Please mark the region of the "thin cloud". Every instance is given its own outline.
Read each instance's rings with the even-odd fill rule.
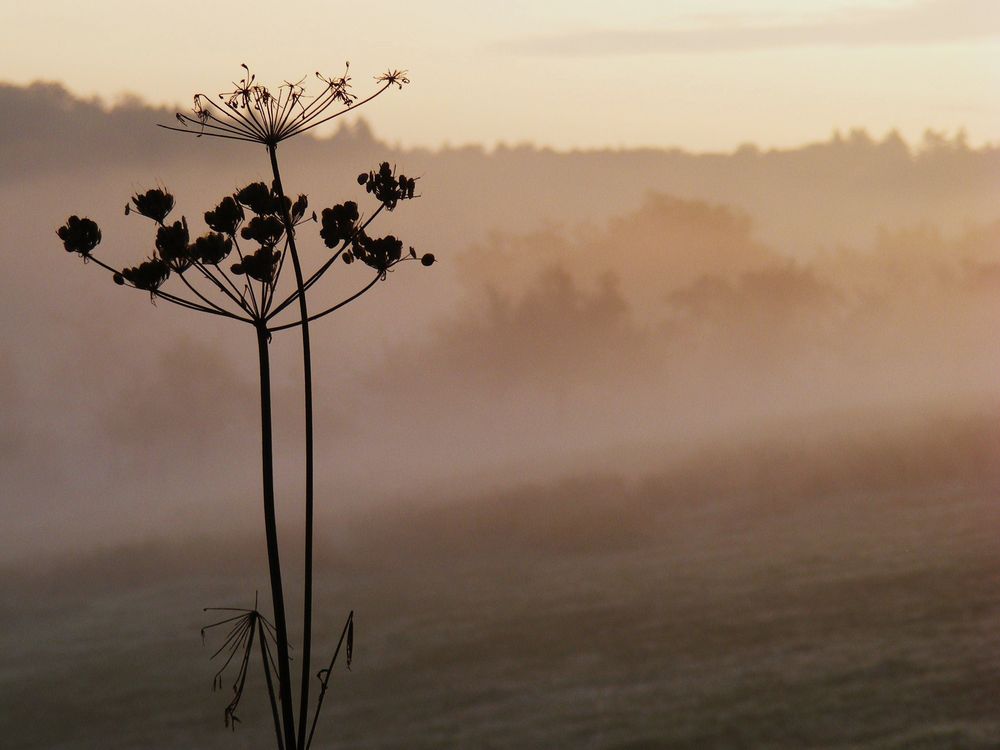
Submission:
[[[694,28],[670,30],[638,29],[600,30],[568,34],[534,36],[511,40],[501,44],[502,49],[526,54],[584,56],[632,54],[734,52],[812,46],[868,47],[882,45],[917,45],[989,39],[1000,36],[1000,5],[994,0],[920,0],[907,5],[891,9],[842,11],[806,20],[765,16],[721,16],[703,19],[702,25]]]

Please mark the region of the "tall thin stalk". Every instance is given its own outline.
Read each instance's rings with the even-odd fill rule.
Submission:
[[[284,738],[286,748],[296,748],[290,677],[288,640],[276,521],[273,463],[273,442],[269,348],[269,334],[264,323],[256,325],[260,375],[261,436],[263,501],[266,543],[274,619],[277,632],[277,645],[278,687]]]
[[[269,142],[268,150],[274,183],[274,191],[277,195],[281,206],[288,247],[294,271],[301,324],[303,370],[305,461],[305,493],[303,610],[301,671],[298,747],[305,748],[305,728],[308,716],[310,675],[313,578],[314,496],[314,437],[312,364],[309,319],[305,285],[295,239],[295,233],[281,179],[277,158],[277,145]]]

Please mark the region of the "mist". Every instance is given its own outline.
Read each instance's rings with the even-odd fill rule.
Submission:
[[[1000,284],[999,151],[931,135],[921,145],[856,133],[789,151],[761,152],[750,146],[729,154],[629,151],[555,152],[526,146],[405,151],[382,143],[359,120],[322,139],[299,139],[287,148],[290,190],[308,192],[315,207],[358,196],[353,176],[385,158],[420,177],[421,198],[389,216],[383,227],[442,260],[429,274],[397,273],[322,329],[318,350],[319,457],[328,498],[319,513],[333,529],[372,506],[408,513],[415,507],[485,505],[491,493],[559,494],[558,487],[599,475],[615,482],[639,483],[690,470],[705,450],[766,459],[771,435],[802,434],[815,448],[785,463],[799,474],[825,472],[824,441],[864,445],[937,467],[941,483],[989,476],[986,457],[919,458],[921,441],[940,419],[975,425],[1000,402],[995,380],[1000,351],[992,340],[1000,308],[992,301]],[[157,181],[167,184],[192,222],[222,195],[264,174],[265,160],[248,149],[207,143],[152,128],[170,116],[132,99],[113,108],[74,98],[55,84],[0,89],[8,112],[0,157],[8,268],[2,285],[10,325],[0,357],[6,519],[1,546],[8,561],[211,529],[222,536],[256,529],[256,374],[247,333],[213,321],[199,322],[116,288],[95,268],[81,268],[59,248],[52,231],[72,212],[97,218],[105,232],[101,255],[121,264],[138,260],[152,244],[148,225],[120,214],[127,198]],[[276,349],[283,496],[295,507],[299,419],[294,342],[285,337]],[[906,463],[887,461],[874,485],[906,480]],[[353,268],[343,267],[336,292],[352,289]],[[610,508],[622,493],[606,492]]]

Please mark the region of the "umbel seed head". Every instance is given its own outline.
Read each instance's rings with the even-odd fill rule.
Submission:
[[[243,64],[245,75],[231,92],[220,95],[218,100],[197,94],[192,115],[177,114],[181,127],[162,126],[168,129],[266,144],[274,167],[274,182],[255,181],[226,196],[203,216],[210,231],[193,239],[184,216],[168,224],[166,220],[175,207],[174,196],[161,186],[132,194],[125,205],[125,214],[139,214],[155,222],[155,250],[151,256],[133,267],[117,268],[90,254],[102,240],[100,228],[92,219],[71,215],[57,233],[65,248],[111,273],[114,284],[146,290],[153,296],[196,311],[216,314],[261,326],[287,307],[297,296],[301,297],[339,256],[343,262],[369,266],[378,273],[374,281],[383,280],[400,261],[418,261],[425,267],[436,263],[433,253],[419,254],[395,236],[372,237],[365,230],[380,211],[393,211],[400,202],[416,198],[416,179],[399,172],[391,162],[381,161],[376,168],[358,175],[357,182],[381,205],[365,219],[353,200],[311,213],[307,195],[287,196],[277,174],[276,147],[279,142],[309,130],[353,109],[358,98],[350,92],[349,76],[328,77],[317,74],[324,87],[318,96],[306,97],[302,82],[282,84],[272,95]],[[308,220],[321,224],[319,235],[334,254],[305,283],[301,277],[294,242],[294,230]],[[286,245],[295,259],[297,291],[280,303],[276,296]],[[381,87],[361,104],[391,87],[401,87],[408,82],[404,71],[393,70],[375,78]],[[193,286],[202,278],[189,278],[195,270],[229,299],[215,303]],[[160,290],[174,273],[194,297]],[[292,322],[267,327],[269,331],[301,326],[338,308],[339,304],[321,313]],[[242,292],[226,273],[243,277],[245,283]],[[242,239],[253,242],[253,252],[239,246]],[[259,297],[250,281],[262,283]],[[225,309],[231,303],[242,312]]]
[[[239,190],[235,196],[237,201],[259,216],[279,213],[281,206],[277,195],[264,182],[254,182]]]
[[[242,229],[240,233],[242,238],[255,241],[262,245],[276,246],[284,231],[284,224],[279,218],[273,215],[255,216]]]
[[[142,263],[138,267],[126,268],[121,271],[121,276],[135,287],[153,293],[166,281],[170,274],[170,268],[165,262],[157,258],[153,258]]]
[[[196,94],[191,114],[177,113],[176,117],[181,126],[160,125],[165,128],[205,136],[265,144],[272,148],[285,139],[308,131],[349,111],[355,106],[357,98],[351,91],[350,79],[346,70],[342,76],[327,76],[315,73],[323,89],[313,95],[306,95],[303,79],[297,82],[286,82],[273,91],[262,85],[244,64],[245,76],[238,82],[234,82],[234,89],[214,97]],[[393,86],[401,87],[409,82],[405,71],[391,70],[375,78],[381,88],[366,99],[371,99]]]
[[[299,221],[304,215],[308,207],[308,198],[305,194],[300,194],[292,206],[290,210],[292,222],[295,223]]]
[[[149,190],[142,194],[136,194],[132,199],[132,203],[136,212],[161,224],[173,208],[174,204],[174,199],[172,195],[164,190],[156,188]],[[126,205],[125,214],[130,213],[130,207]]]
[[[367,192],[372,194],[390,211],[394,209],[399,201],[414,198],[416,178],[408,178],[402,174],[396,176],[394,169],[388,162],[382,162],[377,172],[373,170],[366,174],[360,174],[357,179],[358,183],[365,186]]]
[[[358,206],[353,200],[324,209],[321,213],[321,226],[320,235],[328,248],[334,248],[341,242],[351,239],[355,233],[355,225],[359,218]]]
[[[268,284],[273,280],[276,269],[282,254],[271,246],[264,245],[253,253],[245,256],[242,261],[232,265],[230,271],[236,275],[245,274],[251,278]]]
[[[244,218],[244,212],[242,206],[231,196],[226,196],[217,206],[214,210],[207,211],[204,216],[206,224],[214,231],[230,236],[235,235],[236,230]]]
[[[189,240],[189,234],[186,222],[182,217],[181,221],[175,222],[171,225],[162,225],[158,228],[155,244],[160,259],[167,263],[173,271],[183,272],[190,264],[190,258],[188,250]]]
[[[64,247],[67,252],[75,252],[87,257],[91,252],[101,241],[101,233],[97,224],[88,218],[83,218],[73,215],[68,218],[66,224],[57,230],[57,235],[63,242]]]
[[[369,266],[384,274],[389,267],[401,259],[403,247],[402,241],[391,235],[379,238],[372,238],[362,233],[356,239],[353,248],[354,257]]]
[[[189,248],[189,253],[191,257],[201,263],[208,265],[217,265],[229,255],[233,246],[233,240],[218,232],[211,232],[196,239]]]

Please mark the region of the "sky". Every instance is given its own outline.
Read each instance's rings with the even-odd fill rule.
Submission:
[[[7,82],[60,81],[76,94],[114,101],[130,93],[153,103],[186,106],[194,92],[228,91],[245,61],[269,84],[319,71],[339,75],[347,59],[359,93],[374,85],[370,77],[390,67],[410,70],[412,84],[404,94],[384,99],[364,113],[381,137],[408,146],[533,143],[560,148],[675,146],[701,151],[730,150],[750,141],[764,147],[789,147],[824,139],[833,131],[862,127],[880,135],[894,129],[913,142],[928,128],[953,133],[964,128],[973,144],[1000,141],[1000,4],[990,0],[620,0],[614,3],[561,0],[492,4],[439,0],[417,3],[336,3],[314,0],[281,3],[278,15],[265,3],[177,0],[168,7],[122,0],[42,0],[0,5],[0,71]]]

